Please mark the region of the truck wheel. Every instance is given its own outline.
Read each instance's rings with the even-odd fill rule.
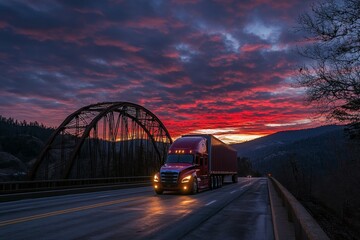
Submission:
[[[155,190],[156,194],[160,195],[163,194],[163,190],[161,189],[157,189]]]
[[[233,183],[237,183],[238,181],[238,175],[236,174],[232,176],[232,181]]]
[[[191,192],[191,194],[196,194],[198,191],[198,184],[196,179],[194,179],[193,182]]]
[[[214,177],[212,176],[210,176],[210,189],[214,189],[215,188],[214,185]]]
[[[218,176],[214,176],[215,182],[215,188],[218,188]]]
[[[223,180],[222,176],[219,176],[219,187],[221,188],[223,184]]]

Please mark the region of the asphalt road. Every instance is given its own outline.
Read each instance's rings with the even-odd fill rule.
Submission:
[[[145,187],[60,196],[36,199],[21,200],[12,202],[0,203],[0,239],[117,239],[268,239],[273,239],[273,233],[266,178],[239,178],[239,183],[226,185],[218,189],[204,192],[194,195],[183,195],[167,192],[163,195],[156,195],[151,187]]]

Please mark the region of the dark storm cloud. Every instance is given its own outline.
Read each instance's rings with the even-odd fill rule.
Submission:
[[[306,9],[307,4],[302,1],[195,1],[160,0],[128,1],[117,0],[99,1],[16,1],[0,2],[0,69],[2,73],[0,80],[0,111],[1,115],[58,125],[68,114],[84,105],[106,101],[131,101],[141,104],[157,113],[175,135],[201,128],[217,128],[225,124],[241,130],[252,129],[251,122],[263,133],[273,131],[264,129],[264,123],[281,121],[283,108],[299,109],[299,115],[291,112],[290,121],[307,118],[301,104],[301,91],[292,88],[290,83],[299,60],[293,50],[299,37],[292,30],[298,12]],[[179,123],[189,125],[181,131],[176,130]]]

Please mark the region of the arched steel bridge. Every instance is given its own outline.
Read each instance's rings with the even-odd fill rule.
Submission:
[[[31,180],[75,179],[88,178],[100,178],[134,176],[149,176],[158,170],[165,160],[166,154],[172,141],[171,137],[164,125],[152,112],[141,106],[133,103],[125,102],[105,102],[90,105],[82,108],[69,115],[55,131],[50,138],[36,161],[29,175]]]

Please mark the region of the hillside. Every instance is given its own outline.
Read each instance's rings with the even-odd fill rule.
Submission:
[[[27,123],[26,121],[20,122],[11,118],[5,118],[0,115],[0,181],[20,180],[24,180],[32,162],[39,154],[47,140],[54,130],[54,129],[46,127],[36,122]]]
[[[355,139],[351,139],[345,134],[343,126],[324,126],[324,127],[302,130],[281,132],[241,144],[232,145],[238,150],[238,156],[251,162],[253,170],[257,171],[263,174],[270,174],[277,179],[300,200],[315,215],[320,215],[318,221],[323,221],[327,222],[325,227],[332,225],[328,222],[337,222],[344,225],[338,227],[350,226],[352,230],[360,237],[360,233],[355,229],[360,229],[360,192],[357,190],[360,183],[360,141]],[[338,233],[334,233],[335,239],[354,239],[352,237],[341,235],[344,231],[339,231]],[[327,217],[323,214],[329,214]]]
[[[250,155],[256,154],[258,150],[270,149],[274,147],[284,146],[301,140],[310,138],[318,136],[328,132],[337,131],[343,131],[344,127],[345,126],[330,125],[328,126],[324,126],[316,128],[306,129],[300,130],[284,131],[273,134],[263,137],[250,141],[238,144],[234,144],[231,146],[238,151],[238,156],[242,156],[242,157]]]

